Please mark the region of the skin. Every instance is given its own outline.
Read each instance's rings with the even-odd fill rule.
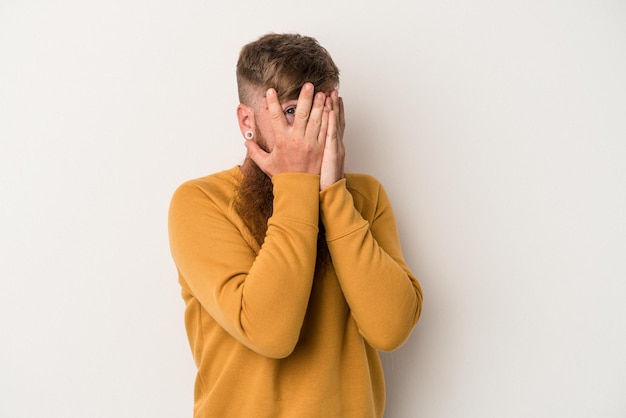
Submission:
[[[310,83],[304,83],[297,101],[289,100],[281,104],[275,90],[270,88],[251,105],[240,104],[236,110],[242,135],[249,130],[255,133],[254,139],[246,140],[247,157],[242,168],[245,172],[248,159],[252,160],[270,177],[277,174],[291,172],[307,173],[320,175],[320,190],[323,190],[344,177],[345,148],[343,142],[343,136],[345,125],[343,102],[336,89],[326,93],[322,92],[314,93],[314,86]],[[265,143],[258,143],[260,137]]]

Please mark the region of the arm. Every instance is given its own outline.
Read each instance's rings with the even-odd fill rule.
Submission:
[[[274,196],[273,209],[264,241],[257,255],[243,237],[239,218],[233,211],[230,197],[218,199],[192,186],[183,187],[175,194],[170,211],[170,237],[172,252],[180,273],[194,296],[222,328],[243,344],[265,356],[279,358],[288,356],[296,345],[307,308],[315,267],[319,212],[320,169],[329,116],[325,93],[314,94],[314,86],[306,82],[299,96],[293,126],[287,123],[275,90],[268,89],[266,97],[272,131],[264,133],[272,136],[273,147],[266,152],[253,141],[247,140],[248,156],[272,179]],[[213,188],[209,187],[209,194],[218,194]]]
[[[172,200],[169,217],[170,244],[173,257],[182,278],[192,294],[221,327],[247,347],[267,357],[280,358],[289,355],[297,342],[308,303],[315,265],[319,202],[319,175],[293,174],[274,175],[274,213],[269,222],[265,240],[257,255],[242,236],[240,220],[229,205],[230,199],[207,194],[208,188],[201,188],[192,182],[181,186],[176,192]]]
[[[336,273],[352,314],[364,338],[375,348],[386,351],[392,350],[400,346],[408,337],[419,317],[422,305],[422,291],[419,283],[407,267],[402,254],[395,218],[386,193],[380,184],[372,180],[368,185],[367,197],[374,209],[370,219],[366,220],[356,208],[353,197],[346,187],[346,180],[342,179],[321,192],[321,217],[326,230],[326,237]]]
[[[327,135],[321,169],[321,185],[320,202],[321,218],[326,231],[326,237],[334,268],[353,317],[363,337],[375,348],[388,351],[399,347],[408,337],[419,317],[422,305],[422,291],[419,283],[412,274],[403,259],[394,214],[384,189],[372,178],[360,184],[363,194],[353,190],[361,200],[359,207],[362,212],[367,212],[366,220],[358,209],[344,176],[345,149],[343,143],[345,124],[344,103],[336,90],[330,93],[329,104],[332,110]],[[374,209],[364,211],[363,205]]]

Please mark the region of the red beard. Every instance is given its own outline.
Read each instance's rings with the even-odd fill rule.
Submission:
[[[241,217],[244,223],[260,247],[262,246],[268,227],[268,221],[273,212],[273,185],[270,177],[263,172],[252,160],[247,159],[244,165],[243,175],[243,179],[236,193],[234,208]],[[331,263],[330,255],[326,241],[324,228],[320,219],[319,224],[319,231],[317,245],[317,254],[315,274],[317,276],[325,272]],[[263,149],[265,144],[260,144]]]

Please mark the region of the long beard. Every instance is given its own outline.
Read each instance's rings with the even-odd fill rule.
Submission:
[[[245,170],[242,182],[240,184],[235,197],[234,207],[240,216],[259,246],[262,246],[267,230],[267,223],[273,212],[273,185],[270,178],[251,160],[247,160],[245,164]]]
[[[236,193],[234,204],[235,209],[259,246],[261,247],[265,238],[268,226],[268,221],[273,212],[273,185],[271,179],[251,160],[247,160],[243,179]],[[331,257],[326,240],[324,227],[320,218],[319,222],[319,230],[317,244],[317,253],[315,273],[316,277],[325,272],[331,263]]]

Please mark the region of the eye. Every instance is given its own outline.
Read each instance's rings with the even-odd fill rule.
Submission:
[[[289,125],[292,125],[294,122],[295,118],[296,106],[290,106],[284,110],[284,113],[287,121]]]

